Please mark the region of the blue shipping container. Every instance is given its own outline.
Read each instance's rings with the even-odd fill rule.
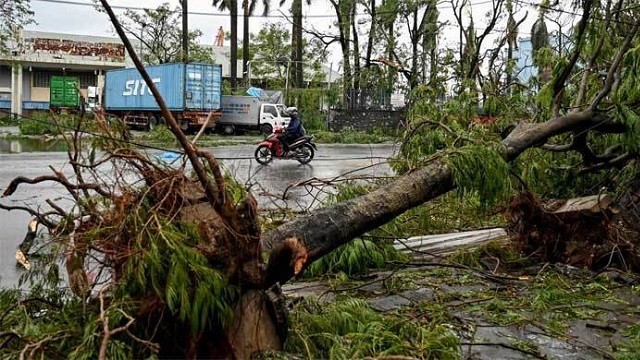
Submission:
[[[169,109],[173,111],[209,111],[221,108],[221,86],[222,82],[220,65],[202,64],[189,64],[177,63],[152,66],[147,66],[146,70],[160,92]],[[136,68],[131,68],[107,71],[105,80],[104,101],[106,110],[152,110],[159,111],[159,106]]]

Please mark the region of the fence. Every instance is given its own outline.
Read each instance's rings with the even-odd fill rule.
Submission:
[[[351,88],[346,92],[345,105],[347,109],[352,110],[392,110],[391,97],[391,92],[383,90],[372,90]]]

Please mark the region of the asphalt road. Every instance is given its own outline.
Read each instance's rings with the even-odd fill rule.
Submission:
[[[318,199],[323,197],[324,192],[317,187],[295,186],[311,179],[329,180],[375,176],[389,176],[392,172],[384,161],[397,150],[393,145],[325,145],[319,144],[315,159],[309,165],[302,165],[294,160],[274,160],[270,165],[262,166],[252,159],[256,145],[244,145],[217,147],[209,149],[221,160],[223,168],[244,184],[250,185],[252,193],[256,196],[261,207],[287,207],[296,209],[320,206]],[[71,175],[70,167],[66,161],[66,152],[46,152],[49,148],[32,147],[27,144],[0,139],[0,193],[5,189],[11,180],[17,176],[24,176],[30,178],[51,173],[49,165]],[[30,217],[26,212],[0,210],[0,287],[15,287],[22,270],[16,267],[14,258],[16,247],[23,240]],[[46,207],[46,199],[68,204],[69,195],[58,185],[50,183],[42,183],[33,185],[21,185],[13,196],[0,199],[0,204],[17,206]],[[161,151],[152,153],[159,156]]]

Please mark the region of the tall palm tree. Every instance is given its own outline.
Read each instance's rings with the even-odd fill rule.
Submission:
[[[292,30],[292,56],[291,56],[294,67],[292,82],[293,87],[302,87],[303,79],[303,52],[302,29],[302,16],[303,0],[293,0],[291,10],[293,19]],[[280,0],[280,6],[283,6],[286,0]],[[306,0],[307,5],[311,5],[311,0]]]
[[[243,24],[243,54],[242,52],[243,60],[243,79],[244,83],[248,86],[250,81],[249,77],[248,68],[248,62],[250,57],[249,52],[249,18],[254,12],[258,0],[243,0],[244,19]],[[263,8],[264,6],[263,16],[266,16],[268,14],[270,7],[270,0],[262,0]]]
[[[231,27],[230,31],[231,43],[230,65],[231,69],[230,70],[231,86],[232,90],[237,90],[237,61],[238,57],[237,50],[237,23],[238,17],[237,0],[212,0],[212,6],[216,6],[222,11],[226,10],[230,10],[230,21]]]

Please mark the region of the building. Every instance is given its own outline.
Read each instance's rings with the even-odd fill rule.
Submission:
[[[51,77],[59,75],[76,76],[80,79],[81,92],[86,96],[88,87],[93,86],[100,88],[104,81],[104,71],[126,67],[126,58],[124,45],[119,39],[107,37],[75,35],[32,31],[24,30],[22,34],[22,43],[6,56],[0,55],[0,109],[9,109],[14,114],[23,114],[23,110],[36,110],[49,109],[49,89]]]
[[[23,30],[21,43],[12,45],[13,50],[7,55],[0,54],[0,110],[22,115],[30,110],[47,110],[49,106],[49,89],[52,76],[74,76],[80,78],[80,91],[86,98],[89,87],[97,87],[97,98],[101,99],[101,90],[104,86],[104,71],[134,66],[120,38],[55,33]],[[225,79],[230,78],[230,47],[210,47],[213,62],[222,65],[222,74]],[[326,81],[336,82],[342,75],[325,66]],[[243,77],[242,70],[242,59],[238,59],[237,67],[239,80]],[[134,49],[140,48],[139,43],[133,43]]]
[[[514,57],[516,60],[515,72],[521,84],[528,84],[530,79],[538,75],[538,69],[533,62],[533,46],[531,38],[527,37],[528,38],[520,38],[518,42],[518,49],[514,53]],[[566,35],[556,32],[552,32],[549,36],[549,45],[557,55],[561,56],[571,51],[572,46],[571,39]]]

